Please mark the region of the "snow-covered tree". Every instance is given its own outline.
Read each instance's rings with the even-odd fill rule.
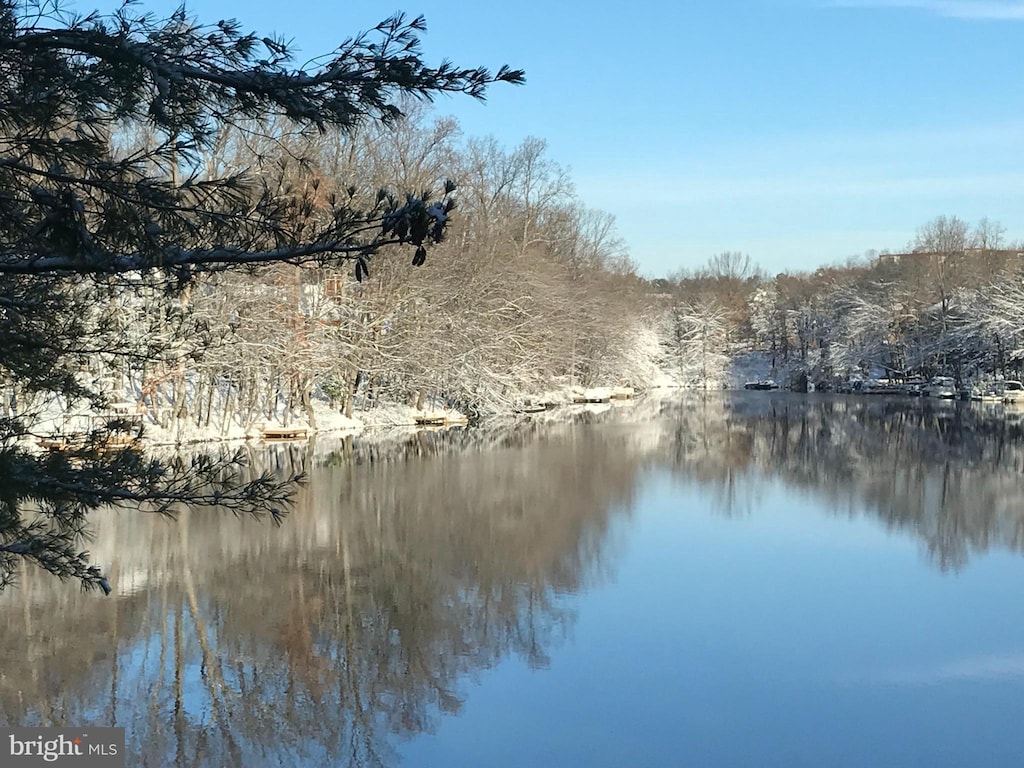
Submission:
[[[729,318],[727,310],[716,303],[710,302],[695,304],[678,300],[664,315],[662,334],[666,366],[683,387],[709,389],[721,388],[730,360],[727,348]]]
[[[265,264],[348,263],[359,280],[367,277],[374,254],[389,246],[401,247],[418,266],[445,234],[453,204],[448,185],[438,195],[381,192],[366,201],[355,194],[322,196],[315,179],[265,172],[217,172],[211,154],[226,127],[271,134],[286,122],[299,131],[351,131],[367,123],[393,123],[401,118],[404,100],[454,92],[482,98],[489,83],[523,81],[521,71],[425,65],[418,50],[423,18],[392,17],[370,33],[348,39],[313,69],[296,68],[283,41],[245,33],[233,20],[202,26],[180,10],[165,20],[141,13],[128,3],[110,15],[75,16],[58,4],[0,0],[0,67],[5,85],[0,102],[0,372],[14,391],[45,392],[101,403],[105,394],[86,374],[96,353],[140,361],[157,356],[145,334],[116,334],[116,297],[126,292],[151,296],[162,290],[169,300],[160,305],[173,332],[173,307],[189,307],[188,289],[200,275]],[[267,477],[240,484],[223,462],[202,459],[186,467],[147,459],[134,447],[108,452],[105,429],[94,430],[74,449],[40,456],[24,446],[38,430],[29,413],[9,409],[0,423],[0,583],[10,579],[23,558],[59,575],[106,588],[106,581],[80,548],[88,511],[107,504],[168,512],[180,504],[210,504],[253,513],[278,515],[288,487]],[[147,139],[126,150],[117,143],[140,127]],[[174,333],[158,339],[165,352],[176,344]],[[187,343],[169,358],[183,363]]]

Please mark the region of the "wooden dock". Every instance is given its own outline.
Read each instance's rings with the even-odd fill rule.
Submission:
[[[423,414],[414,416],[414,422],[417,427],[439,427],[464,426],[468,424],[468,418],[462,416],[439,414]]]
[[[103,449],[116,449],[132,445],[136,443],[138,439],[134,434],[123,432],[111,432],[103,442]]]
[[[609,404],[612,398],[610,394],[604,393],[586,393],[582,395],[574,396],[572,400],[573,404],[579,405],[582,404]]]
[[[295,426],[291,427],[285,426],[280,427],[265,427],[261,428],[260,433],[261,440],[265,442],[279,442],[304,440],[308,439],[309,430],[307,427]]]
[[[606,387],[595,387],[578,392],[573,396],[572,400],[573,404],[607,404],[612,400],[613,394],[613,390]]]
[[[100,441],[90,443],[87,435],[79,433],[37,439],[37,443],[40,447],[49,452],[82,452],[88,446],[91,451],[102,453],[115,451],[137,444],[138,438],[134,434],[119,432],[112,432]]]
[[[1004,401],[1002,395],[998,394],[983,393],[974,397],[972,395],[972,400],[984,403],[1003,403]]]
[[[81,447],[84,442],[84,436],[76,436],[63,435],[50,438],[40,438],[37,443],[44,449],[51,452],[58,452],[67,451],[77,447]]]

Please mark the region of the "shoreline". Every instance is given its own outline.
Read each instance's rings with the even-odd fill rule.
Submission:
[[[472,427],[481,424],[529,422],[561,422],[579,413],[599,413],[609,409],[632,406],[656,393],[683,392],[680,388],[654,385],[640,390],[629,387],[567,387],[522,399],[524,404],[513,408],[489,411],[475,418],[456,410],[439,406],[420,409],[387,401],[347,417],[319,399],[313,402],[314,427],[305,419],[269,418],[254,422],[247,427],[238,424],[198,426],[188,421],[180,421],[163,428],[149,420],[149,414],[142,406],[126,403],[116,405],[135,408],[127,418],[137,424],[130,431],[121,429],[126,444],[134,442],[144,449],[172,449],[208,445],[235,446],[266,446],[303,443],[319,437],[341,438],[396,431],[420,432]],[[63,450],[88,433],[86,429],[75,429],[76,423],[94,426],[105,415],[86,410],[69,413],[50,404],[49,411],[23,439],[39,450]],[[120,417],[115,414],[105,416],[112,421]]]

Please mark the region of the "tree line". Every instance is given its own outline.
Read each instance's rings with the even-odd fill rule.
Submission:
[[[450,189],[458,196],[440,204],[447,220],[444,240],[433,245],[428,259],[419,251],[402,255],[399,244],[377,247],[351,264],[273,265],[198,275],[171,301],[160,288],[124,291],[115,296],[117,332],[141,346],[156,344],[159,353],[97,355],[88,360],[91,374],[109,390],[140,399],[162,427],[184,420],[201,427],[243,425],[266,419],[304,419],[316,428],[315,399],[326,401],[349,416],[384,400],[422,406],[432,400],[476,415],[510,409],[527,397],[553,387],[639,381],[649,373],[636,345],[648,324],[644,287],[609,214],[587,208],[575,193],[569,174],[548,156],[544,141],[531,137],[509,150],[492,138],[462,138],[458,122],[407,103],[404,117],[392,124],[369,124],[353,132],[297,133],[288,121],[279,121],[259,134],[249,125],[223,128],[214,147],[194,157],[206,174],[231,174],[255,168],[288,204],[295,230],[320,227],[336,199],[360,208],[371,206],[386,184],[412,190]],[[120,151],[134,153],[148,137],[136,135]]]
[[[985,219],[972,226],[956,216],[940,216],[920,227],[914,241],[901,253],[872,253],[839,266],[822,267],[812,272],[766,276],[743,254],[726,253],[712,259],[706,267],[661,281],[664,359],[696,384],[702,364],[709,372],[703,382],[722,380],[730,363],[745,353],[757,351],[769,357],[773,369],[790,372],[793,385],[810,381],[826,387],[853,376],[881,375],[895,380],[946,374],[963,383],[992,378],[1020,378],[1024,373],[1024,322],[1020,310],[1024,296],[1024,245],[1005,242],[1003,226]]]

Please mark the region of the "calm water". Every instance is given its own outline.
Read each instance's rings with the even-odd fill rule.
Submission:
[[[131,765],[232,766],[742,766],[1020,766],[1024,761],[1024,488],[1024,432],[1014,415],[926,401],[749,394],[670,403],[647,402],[572,424],[406,437],[374,445],[359,441],[256,455],[257,463],[312,473],[294,513],[281,529],[211,513],[185,515],[176,523],[124,513],[99,518],[94,552],[111,570],[119,594],[105,599],[33,572],[1,597],[0,718],[8,724],[126,725]]]

